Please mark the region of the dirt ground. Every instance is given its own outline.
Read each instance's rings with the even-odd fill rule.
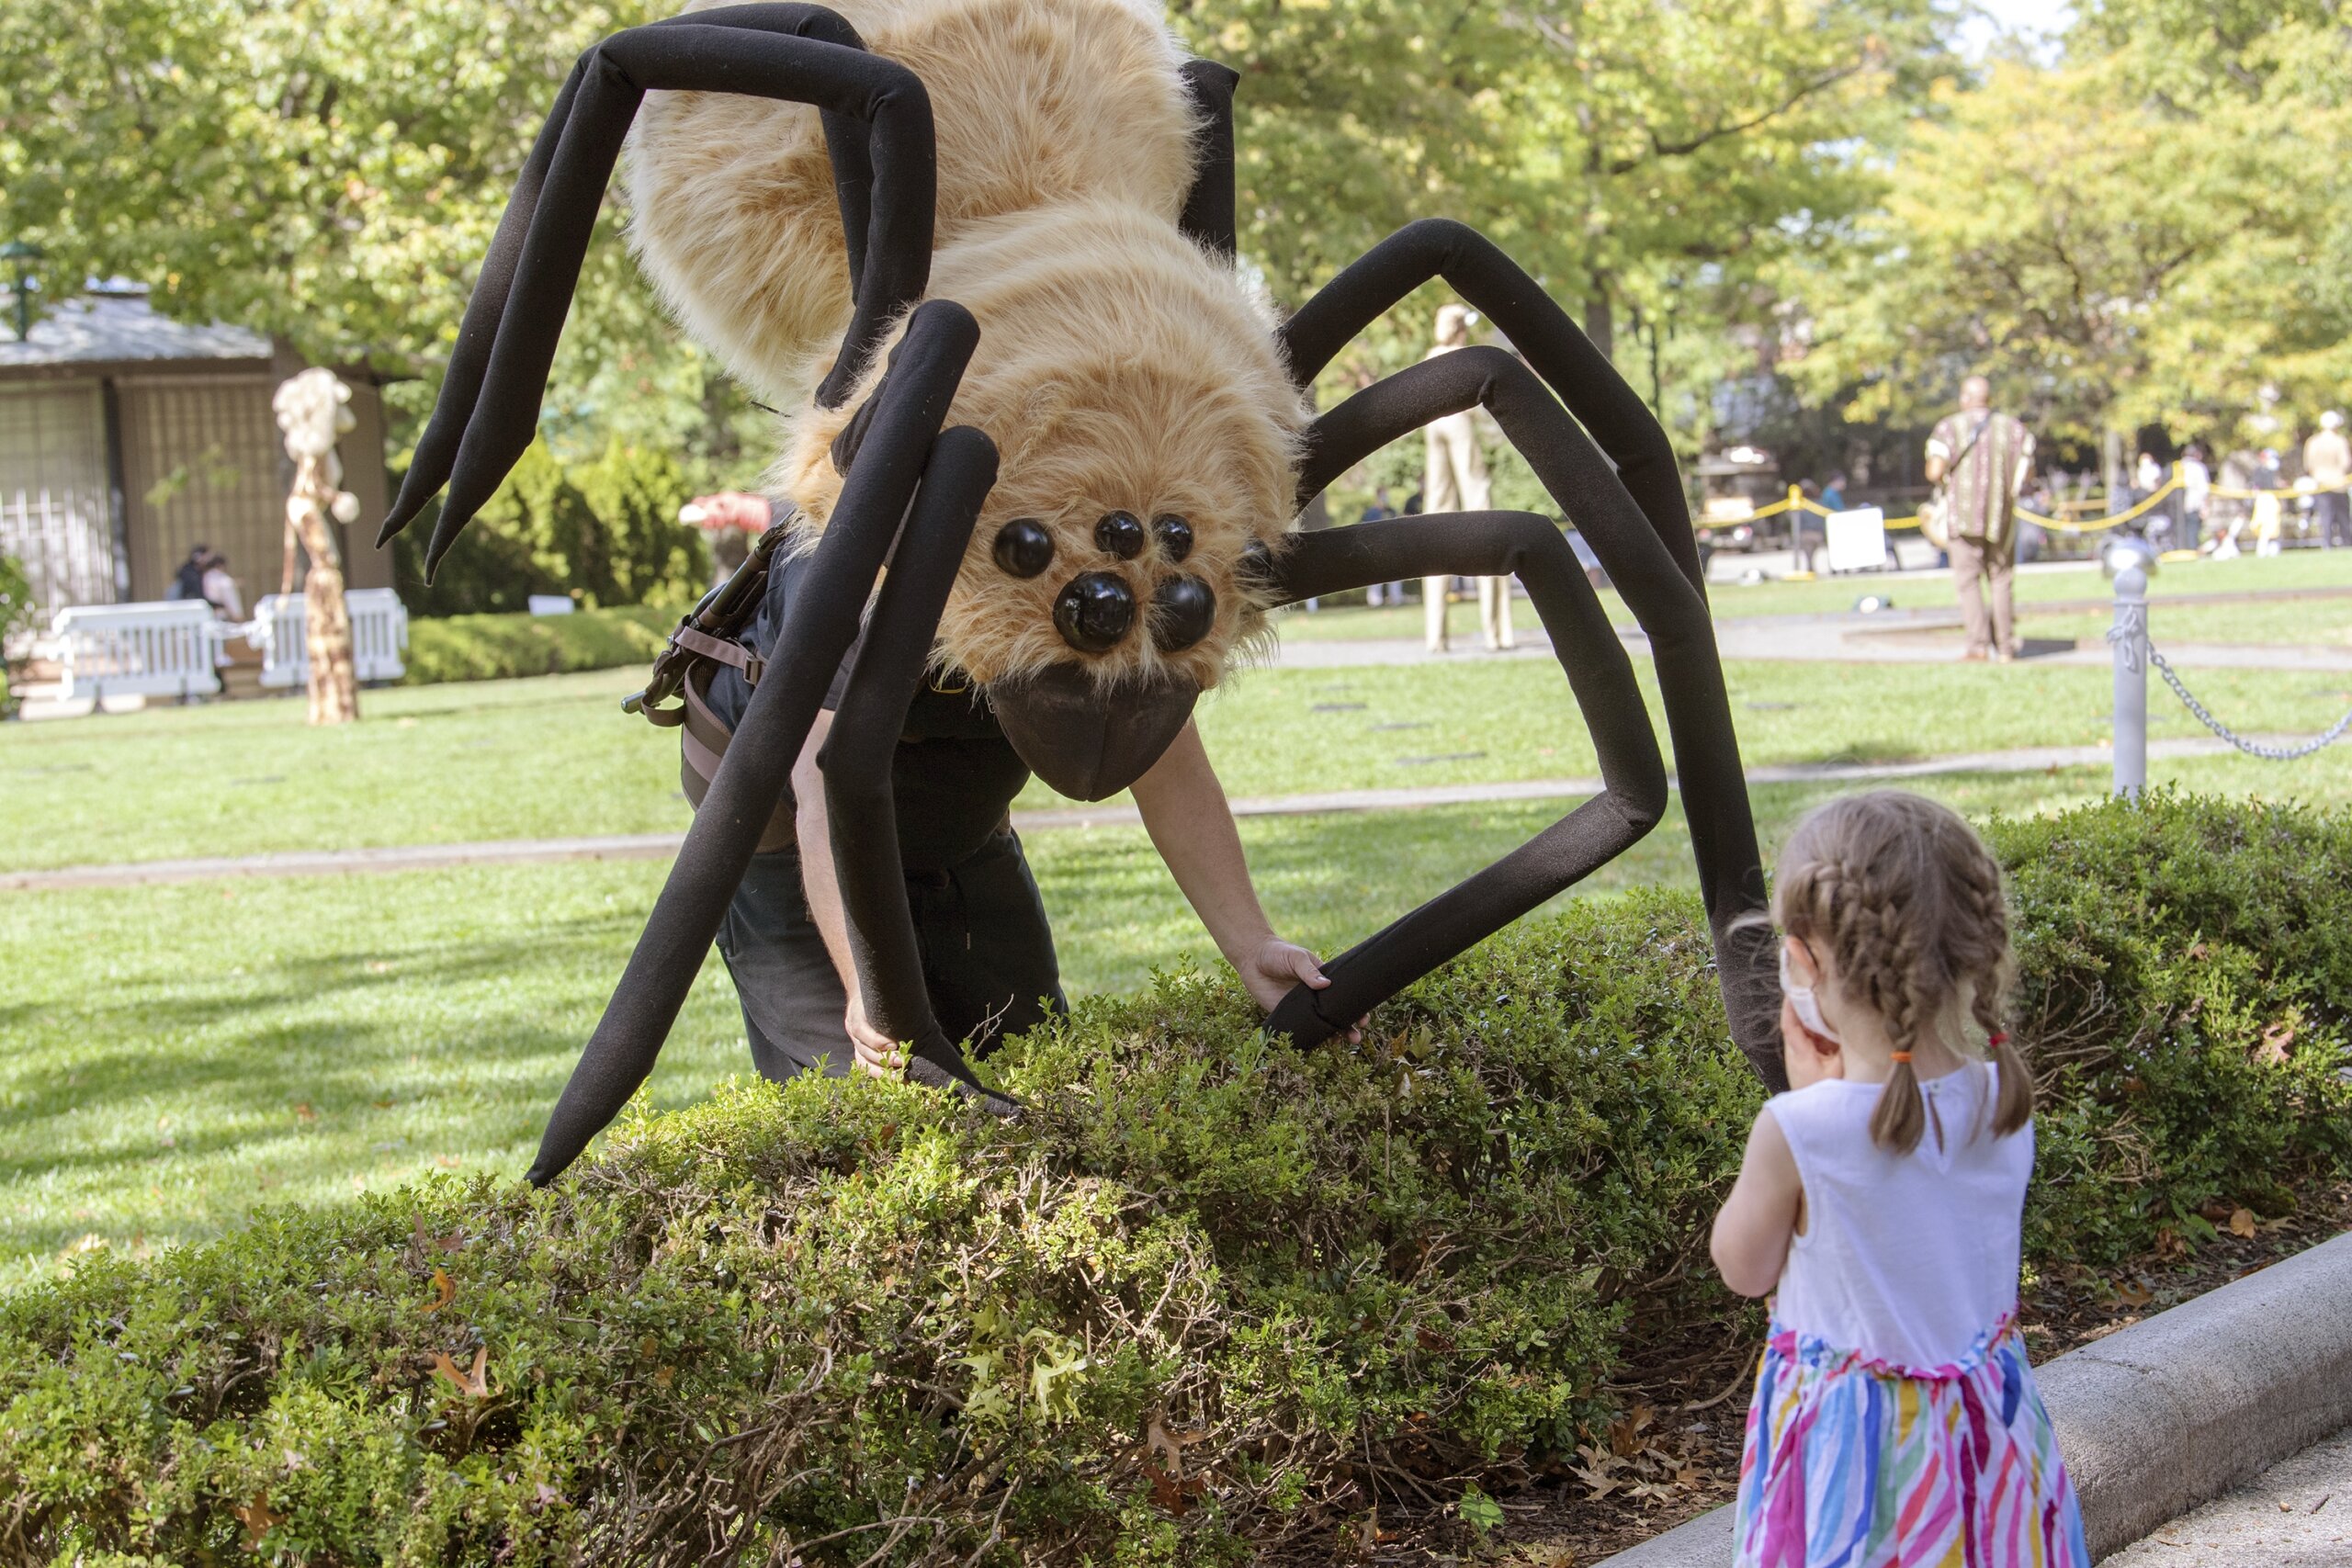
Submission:
[[[1607,1438],[1550,1466],[1528,1486],[1495,1499],[1502,1518],[1480,1533],[1452,1506],[1382,1510],[1316,1547],[1283,1551],[1281,1562],[1351,1562],[1389,1565],[1491,1563],[1510,1568],[1582,1568],[1731,1500],[1740,1459],[1744,1417],[1763,1320],[1758,1313],[1709,1342],[1692,1337],[1645,1346],[1615,1388],[1626,1412]],[[2197,1244],[2172,1242],[2159,1254],[2110,1271],[2078,1269],[2032,1280],[2022,1300],[2024,1332],[2038,1364],[2352,1229],[2352,1182],[2308,1194],[2299,1213],[2268,1222],[2220,1205],[2205,1215],[2215,1235]]]

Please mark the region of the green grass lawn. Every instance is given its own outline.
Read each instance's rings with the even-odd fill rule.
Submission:
[[[0,729],[0,867],[16,868],[307,849],[680,830],[690,818],[678,786],[675,736],[619,714],[617,698],[639,684],[636,671],[368,693],[360,725],[314,731],[296,702],[225,704]],[[1238,796],[1591,774],[1597,764],[1562,674],[1549,660],[1244,671],[1201,705],[1202,728],[1229,790]],[[2101,668],[1847,665],[1757,661],[1727,667],[1735,716],[1750,764],[1908,759],[2021,746],[2097,743],[2107,732],[2111,680]],[[2194,672],[2195,687],[2231,722],[2247,730],[2315,731],[2344,712],[2352,678],[2218,669]],[[2156,737],[2201,733],[2177,704],[2158,700],[2150,717]],[[2325,753],[2276,788],[2345,764]],[[1059,797],[1033,784],[1021,804],[1051,807]],[[1637,660],[1655,711],[1656,690]]]
[[[37,1276],[88,1237],[135,1249],[213,1234],[275,1202],[331,1203],[440,1168],[517,1174],[634,941],[664,868],[635,862],[217,883],[120,890],[14,894],[0,903],[0,1287]],[[1566,802],[1247,820],[1242,832],[1271,913],[1284,932],[1332,953],[1516,845],[1566,807]],[[1060,938],[1067,984],[1074,995],[1136,985],[1155,966],[1214,962],[1214,951],[1138,829],[1033,834],[1029,847]],[[749,1070],[727,976],[713,961],[695,989],[649,1090],[658,1105],[690,1102],[728,1075]],[[1946,775],[1920,786],[1976,816],[2052,810],[2100,794],[2104,773],[2077,768],[2044,775]],[[2156,764],[2157,776],[2197,788],[2352,799],[2352,781],[2340,767],[2302,788],[2231,759]],[[1686,831],[1676,815],[1582,891],[1692,881]],[[1767,852],[1796,814],[1832,791],[1811,785],[1759,787],[1755,799]]]
[[[1946,608],[1957,603],[1949,575],[1894,578],[1863,575],[1801,581],[1771,581],[1749,586],[1720,582],[1710,584],[1710,609],[1718,619],[1843,613],[1866,592],[1889,597],[1899,608]],[[2352,588],[2352,551],[2305,551],[2270,558],[2172,564],[2162,567],[2151,584],[2151,597],[2160,599],[2191,593],[2255,593],[2290,588]],[[1277,622],[1284,637],[1291,640],[1419,639],[1423,631],[1422,608],[1411,604],[1395,608],[1332,608],[1310,614],[1297,608],[1282,612]],[[2026,571],[2016,577],[2015,598],[2019,604],[2109,598],[2112,590],[2092,562],[2060,570]],[[2277,608],[2278,625],[2291,629],[2301,617],[2326,616],[2340,628],[2352,615],[2352,604]],[[1455,604],[1452,623],[1456,639],[1477,637],[1475,603]],[[1601,600],[1612,624],[1631,625],[1634,617],[1618,595],[1608,592]],[[2211,640],[2293,641],[2326,639],[2267,635],[2236,637]],[[1534,626],[1533,610],[1521,602],[1515,625]],[[2257,625],[2271,625],[2271,606],[2248,618]],[[2167,612],[2165,622],[2188,612]]]

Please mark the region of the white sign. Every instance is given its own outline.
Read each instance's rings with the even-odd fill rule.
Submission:
[[[1827,569],[1832,572],[1871,570],[1884,566],[1888,559],[1883,508],[1870,507],[1830,513],[1825,520]]]
[[[567,595],[550,595],[534,594],[527,597],[527,611],[533,617],[572,614],[576,607],[575,602]]]

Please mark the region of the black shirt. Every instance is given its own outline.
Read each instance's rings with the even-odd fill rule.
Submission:
[[[893,759],[892,778],[901,861],[910,872],[944,872],[970,857],[1004,826],[1010,805],[1027,782],[1031,773],[1012,747],[983,695],[956,671],[927,675],[912,700]],[[797,587],[807,579],[807,556],[783,561],[771,573],[765,598],[748,631],[748,641],[763,656],[773,656]],[[720,665],[708,685],[709,705],[730,731],[738,728],[752,694],[740,671]],[[842,660],[822,705],[837,711],[863,634]]]

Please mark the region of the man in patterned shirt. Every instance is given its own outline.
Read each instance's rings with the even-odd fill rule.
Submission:
[[[1989,382],[1982,376],[1970,376],[1962,384],[1959,412],[1938,423],[1927,442],[1927,479],[1939,488],[1949,536],[1948,550],[1966,628],[1965,660],[2007,661],[2016,654],[2012,604],[2016,500],[2030,470],[2035,441],[2020,420],[1991,410]],[[1987,579],[1992,589],[1989,622],[1983,590]]]

